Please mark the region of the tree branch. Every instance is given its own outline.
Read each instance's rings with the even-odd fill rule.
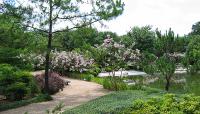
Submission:
[[[95,13],[96,12],[92,12],[92,13],[80,15],[77,15],[65,17],[56,17],[59,19],[67,20],[77,18],[85,17],[92,16],[96,16],[94,15]]]
[[[48,31],[37,28],[29,25],[23,25],[27,28],[31,28],[38,31],[46,33],[48,33]]]
[[[71,28],[69,28],[62,30],[55,31],[52,33],[56,33],[68,31],[79,28],[82,28],[97,22],[103,20],[102,18],[98,19],[97,19],[93,21],[86,23],[83,24],[79,26],[75,26]]]

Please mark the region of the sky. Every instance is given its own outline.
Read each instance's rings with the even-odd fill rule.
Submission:
[[[119,35],[122,35],[127,33],[132,27],[137,26],[142,27],[140,26],[150,25],[155,29],[157,28],[163,32],[163,33],[170,28],[177,34],[182,35],[189,33],[191,30],[192,25],[197,22],[200,21],[200,0],[122,0],[125,4],[125,8],[123,14],[112,21],[104,22],[107,26],[102,28],[100,26],[96,25],[97,29],[103,31],[110,31],[115,32]]]
[[[182,35],[188,34],[191,30],[192,25],[199,21],[200,21],[200,0],[122,0],[125,4],[124,10],[123,14],[119,16],[116,19],[109,21],[103,23],[107,26],[102,27],[98,24],[93,25],[99,30],[102,31],[110,31],[115,32],[119,35],[123,35],[130,31],[132,27],[137,26],[141,27],[144,26],[149,25],[153,27],[153,30],[157,28],[162,31],[163,34],[164,32],[170,28],[177,34]],[[4,0],[6,1],[14,1],[12,0]],[[0,0],[0,4],[3,1],[3,0]],[[59,29],[62,26],[58,26]]]

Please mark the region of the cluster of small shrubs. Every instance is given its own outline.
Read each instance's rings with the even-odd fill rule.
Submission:
[[[124,82],[123,82],[122,78],[116,77],[106,77],[108,78],[104,78],[103,85],[104,88],[107,89],[116,91],[121,90],[128,90],[129,89],[128,85]]]
[[[99,66],[94,64],[95,65],[92,65],[88,72],[96,77],[97,76],[99,76],[97,75],[101,72],[101,68],[99,68]]]
[[[139,77],[122,77],[124,78],[120,77],[107,77],[105,78],[93,78],[93,81],[98,83],[102,85],[103,85],[104,89],[115,90],[113,91],[128,90],[141,90],[148,91],[150,89],[151,89],[150,91],[152,91],[157,92],[161,90],[159,89],[152,88],[146,87],[149,85],[144,85],[143,82],[143,78]],[[127,82],[127,80],[128,80],[130,79],[132,80],[130,81],[135,80],[132,84],[132,82]]]
[[[139,99],[134,101],[133,105],[129,108],[126,109],[119,113],[128,114],[200,114],[200,98],[199,96],[187,95],[181,96],[179,97],[173,94],[167,94],[163,96],[165,97],[161,97],[153,98],[147,100],[143,100]]]
[[[6,96],[7,99],[10,100],[21,100],[25,98],[32,97],[36,94],[40,92],[33,77],[29,72],[21,71],[18,69],[8,64],[0,64],[0,86],[1,86],[0,90],[0,94]]]
[[[49,72],[48,76],[50,77],[48,77],[49,81],[48,79],[49,83],[48,81],[49,85],[49,91],[52,95],[53,94],[59,91],[59,90],[63,90],[64,86],[65,86],[65,82],[58,73],[53,72]],[[45,74],[43,73],[39,74],[38,73],[35,77],[36,80],[38,84],[42,91],[44,91],[45,87]]]

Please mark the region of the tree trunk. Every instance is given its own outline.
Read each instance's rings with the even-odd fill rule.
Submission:
[[[166,83],[165,90],[168,91],[169,91],[170,84],[170,76],[168,77],[167,75],[166,78]]]
[[[50,13],[49,14],[49,27],[48,40],[47,51],[46,56],[45,71],[45,92],[47,92],[48,94],[49,90],[49,86],[48,79],[49,77],[48,76],[50,64],[49,60],[50,56],[49,58],[51,50],[52,35],[52,0],[49,0]]]
[[[120,78],[122,78],[123,72],[123,68],[121,68],[121,71]]]

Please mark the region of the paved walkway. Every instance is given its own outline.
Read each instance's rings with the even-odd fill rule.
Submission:
[[[63,91],[60,92],[52,96],[54,100],[46,102],[36,103],[30,104],[26,106],[21,107],[14,109],[9,110],[1,112],[0,113],[1,114],[23,114],[26,112],[28,112],[28,114],[45,114],[45,112],[47,109],[51,109],[53,108],[61,102],[63,102],[65,105],[64,109],[66,109],[74,107],[79,105],[96,98],[107,94],[110,92],[106,90],[100,85],[95,83],[78,80],[65,78],[67,80],[71,81],[70,85],[66,86]]]

